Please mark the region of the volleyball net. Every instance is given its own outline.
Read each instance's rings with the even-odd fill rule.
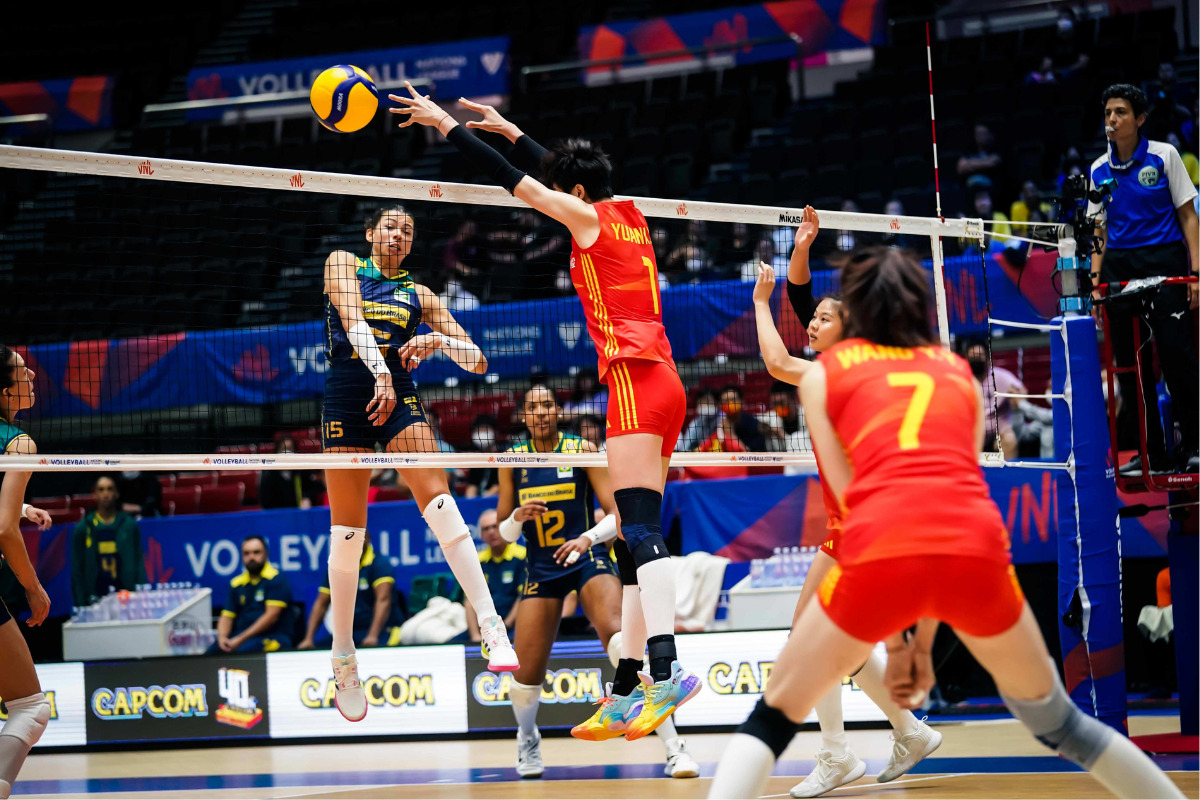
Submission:
[[[497,454],[487,441],[518,442],[524,434],[521,398],[532,382],[554,389],[565,411],[560,429],[602,438],[608,393],[588,382],[597,360],[569,274],[569,233],[497,187],[0,146],[0,271],[8,298],[1,342],[19,351],[35,374],[36,403],[15,421],[38,442],[39,456],[9,459],[20,468],[189,470],[496,465]],[[674,465],[812,464],[811,447],[793,388],[774,384],[760,358],[751,296],[759,260],[775,263],[779,285],[771,301],[776,324],[790,351],[800,356],[809,342],[781,287],[802,209],[632,197],[648,220],[658,262],[657,289],[666,330],[689,397],[688,423]],[[434,352],[411,373],[425,408],[450,451],[363,455],[321,453],[321,410],[328,367],[324,299],[326,258],[339,249],[365,259],[370,253],[364,222],[380,210],[402,205],[414,229],[402,269],[441,299],[488,359],[486,372],[468,373],[443,352]],[[937,303],[937,329],[944,344],[966,336],[989,340],[986,280],[980,255],[943,258],[943,240],[981,241],[980,221],[818,211],[833,263],[851,244],[896,243],[924,253]],[[517,456],[546,464],[604,464],[602,454]],[[837,291],[837,270],[820,270],[814,249],[813,297]],[[291,438],[296,452],[275,453],[282,438]]]

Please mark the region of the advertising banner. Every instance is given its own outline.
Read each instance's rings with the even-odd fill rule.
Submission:
[[[308,90],[316,76],[331,66],[351,64],[365,70],[377,83],[397,84],[407,79],[425,78],[433,82],[429,94],[439,98],[475,97],[507,94],[509,85],[508,38],[503,36],[454,42],[317,56],[308,58],[241,64],[220,67],[206,66],[191,70],[187,78],[188,100],[234,98]],[[222,108],[189,110],[189,119],[211,119],[220,117]]]
[[[598,640],[587,642],[572,641],[556,643],[552,650],[543,687],[537,721],[539,728],[570,728],[590,717],[595,710],[595,705],[605,694],[605,685],[613,680],[614,670]],[[486,661],[475,651],[468,651],[465,676],[468,701],[468,722],[471,730],[515,729],[516,725],[508,692],[513,679],[512,673],[494,673],[488,670]]]
[[[43,114],[48,115],[56,131],[77,131],[111,127],[111,98],[115,79],[110,76],[85,76],[65,79],[8,83],[0,83],[0,116],[10,116]],[[10,135],[14,133],[11,128],[7,130]]]
[[[75,746],[87,744],[85,719],[87,702],[85,690],[84,669],[83,663],[36,664],[36,670],[39,682],[51,708],[49,722],[37,745],[38,748]],[[0,701],[0,726],[8,719],[8,708]]]
[[[682,726],[739,725],[744,722],[765,689],[775,662],[787,639],[788,630],[771,631],[730,632],[684,635],[676,638],[680,662],[701,678],[703,690],[674,714],[677,723]],[[885,719],[883,713],[855,686],[847,678],[842,687],[844,719],[848,721],[876,721]],[[814,711],[804,722],[816,722]],[[881,643],[876,649],[882,654],[884,650]]]
[[[87,701],[87,739],[88,743],[211,739],[222,738],[266,738],[269,734],[269,714],[267,706],[267,669],[264,655],[227,655],[219,658],[157,659],[87,664],[84,673]]]
[[[358,651],[359,670],[368,702],[368,716],[356,723],[347,722],[334,705],[334,682],[328,652],[314,651],[267,654],[266,658],[270,693],[270,734],[272,738],[297,738],[318,735],[335,737],[390,734],[461,733],[467,730],[467,703],[465,686],[464,647],[452,645],[443,646],[366,649]]]

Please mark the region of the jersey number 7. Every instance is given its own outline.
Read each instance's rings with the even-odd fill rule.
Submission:
[[[901,423],[898,436],[900,450],[910,450],[918,448],[920,444],[918,434],[930,404],[936,384],[932,376],[923,372],[892,372],[887,374],[889,387],[910,388],[914,389]]]

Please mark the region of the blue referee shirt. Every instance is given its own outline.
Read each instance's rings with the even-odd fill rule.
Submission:
[[[1116,179],[1116,187],[1107,206],[1097,219],[1107,219],[1107,248],[1126,249],[1173,243],[1184,239],[1175,210],[1197,196],[1196,188],[1191,184],[1179,153],[1169,144],[1142,138],[1131,159],[1123,164],[1117,161],[1113,143],[1109,142],[1109,150],[1092,164],[1090,171],[1090,187],[1094,189],[1100,183],[1111,178]],[[1096,214],[1101,208],[1089,202],[1088,215]]]

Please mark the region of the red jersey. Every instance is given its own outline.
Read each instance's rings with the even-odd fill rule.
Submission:
[[[609,201],[593,204],[600,222],[600,236],[590,248],[582,249],[573,239],[570,274],[582,302],[588,330],[597,350],[599,378],[604,379],[611,361],[628,358],[663,362],[675,368],[663,323],[654,251],[646,219],[631,201]]]
[[[861,339],[849,339],[826,351],[820,359],[827,373],[827,412],[853,466],[853,477],[841,501],[846,514],[837,558],[842,564],[925,555],[973,556],[1008,562],[1008,535],[978,465],[976,426],[980,411],[970,367],[963,359],[936,345],[911,349],[876,345]]]

